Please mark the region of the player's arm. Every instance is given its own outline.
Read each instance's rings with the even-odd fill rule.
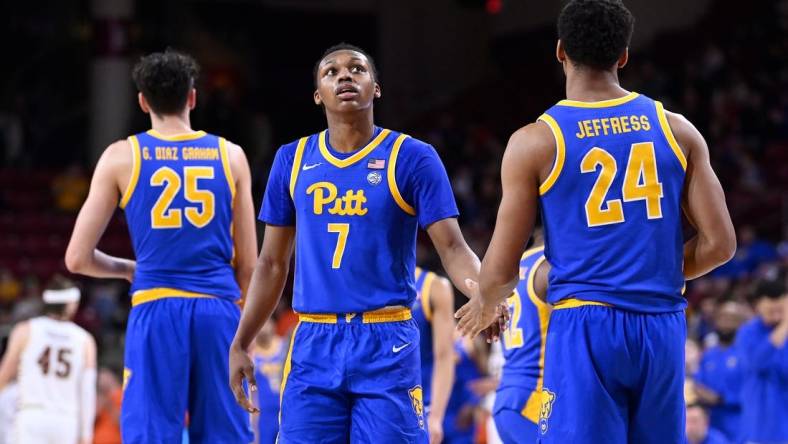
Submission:
[[[442,425],[454,381],[455,369],[453,342],[454,323],[452,314],[454,309],[454,292],[451,284],[447,279],[440,277],[432,281],[430,292],[430,300],[432,308],[432,335],[434,359],[434,363],[431,386],[431,399],[429,419],[430,444],[440,443],[443,437]]]
[[[65,260],[69,272],[102,278],[119,278],[131,281],[135,267],[135,261],[111,256],[100,251],[96,247],[118,205],[120,190],[117,179],[123,175],[130,175],[132,159],[129,143],[124,140],[112,144],[104,152],[97,165],[91,182],[89,194],[78,215],[66,253]]]
[[[235,271],[236,279],[241,289],[242,299],[246,294],[250,278],[254,270],[255,259],[257,255],[257,241],[255,225],[254,208],[251,190],[251,174],[246,156],[240,146],[228,142],[228,152],[236,190],[233,206],[233,235],[235,251]]]
[[[533,123],[515,132],[510,139],[503,157],[501,169],[502,197],[491,242],[482,262],[479,285],[481,296],[477,303],[470,303],[460,309],[456,315],[460,320],[457,327],[466,335],[474,336],[489,325],[495,317],[494,307],[512,293],[519,279],[519,261],[534,227],[538,202],[538,188],[542,171],[551,166],[555,153],[555,142],[548,126],[542,123]]]
[[[736,251],[735,231],[727,208],[723,189],[711,166],[708,147],[703,137],[692,124],[681,115],[667,112],[669,124],[678,143],[685,151],[687,160],[683,201],[684,212],[698,233],[684,244],[684,274],[687,279],[693,279],[701,276],[728,261]]]
[[[466,284],[466,279],[478,280],[480,265],[479,258],[470,248],[464,238],[456,218],[451,217],[435,222],[428,226],[426,231],[430,237],[435,248],[439,255],[442,264],[453,284],[465,294],[468,298],[472,297],[472,289]]]
[[[252,391],[256,391],[256,383],[254,377],[254,366],[247,352],[250,344],[263,325],[270,317],[279,302],[289,271],[290,261],[294,247],[295,227],[267,225],[264,234],[262,249],[254,269],[246,296],[246,300],[236,334],[230,348],[230,384],[238,403],[251,413],[256,412],[256,408],[244,393],[243,386],[243,378],[248,379]]]
[[[21,355],[28,341],[30,330],[29,322],[23,322],[16,325],[11,332],[7,348],[0,364],[0,392],[16,377],[19,367]]]
[[[89,334],[87,334],[84,350],[84,360],[85,364],[80,385],[80,444],[88,444],[93,442],[93,437],[96,413],[96,389],[97,371],[96,344],[94,338]]]

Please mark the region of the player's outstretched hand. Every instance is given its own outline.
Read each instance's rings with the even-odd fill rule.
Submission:
[[[240,345],[233,343],[230,348],[229,357],[229,364],[230,386],[235,397],[237,403],[243,407],[248,413],[256,413],[260,410],[255,406],[247,395],[244,389],[244,378],[248,381],[251,392],[257,392],[257,386],[254,375],[254,366],[247,352]]]
[[[473,338],[496,322],[502,313],[499,305],[494,305],[484,304],[479,291],[478,283],[470,279],[466,279],[466,285],[471,289],[472,295],[468,303],[461,307],[455,314],[455,318],[459,319],[457,328],[463,336]]]
[[[503,333],[506,329],[509,321],[510,315],[507,303],[504,301],[499,304],[498,309],[499,316],[498,314],[497,322],[493,322],[490,326],[483,330],[482,334],[486,339],[487,343],[490,343],[498,341]]]

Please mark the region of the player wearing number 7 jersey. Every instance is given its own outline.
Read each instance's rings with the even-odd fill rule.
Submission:
[[[170,51],[144,56],[133,71],[142,110],[151,115],[152,129],[109,146],[97,164],[88,197],[80,213],[65,258],[70,271],[96,277],[121,278],[131,280],[131,310],[127,327],[121,429],[124,443],[180,442],[187,410],[190,417],[189,435],[193,442],[250,442],[253,438],[247,413],[235,403],[232,394],[223,382],[227,379],[227,352],[241,313],[237,304],[248,283],[257,250],[249,170],[243,150],[223,138],[191,129],[189,115],[197,100],[194,85],[198,69],[195,60],[185,55]],[[113,257],[95,248],[118,204],[125,212],[137,262]]]
[[[401,133],[373,125],[373,101],[382,94],[371,58],[361,49],[345,44],[329,48],[316,66],[314,100],[325,112],[329,129],[283,146],[277,153],[268,180],[260,217],[266,226],[263,246],[231,354],[230,382],[240,403],[251,409],[241,384],[242,378],[253,378],[253,366],[245,350],[280,298],[294,246],[296,250],[293,304],[301,319],[292,336],[282,382],[279,444],[329,442],[417,443],[426,440],[419,352],[419,332],[410,310],[417,293],[414,286],[416,237],[419,225],[427,231],[456,287],[469,292],[464,280],[477,275],[479,262],[464,240],[455,219],[458,214],[448,177],[433,147]]]
[[[495,303],[509,295],[516,281],[520,253],[533,228],[536,209],[540,205],[545,234],[545,256],[552,267],[549,276],[548,301],[554,306],[547,333],[539,427],[541,443],[643,443],[675,444],[684,443],[683,354],[686,331],[682,290],[685,279],[696,278],[728,260],[735,250],[735,237],[721,187],[710,165],[708,148],[699,132],[683,117],[665,111],[662,104],[643,95],[626,91],[619,85],[617,71],[626,64],[634,19],[620,0],[572,0],[559,14],[557,55],[566,75],[566,98],[549,109],[536,122],[516,132],[509,141],[501,170],[503,194],[492,242],[483,261],[480,285],[481,297],[460,310],[461,328],[471,334],[493,321]],[[682,210],[698,233],[684,242],[681,222]]]

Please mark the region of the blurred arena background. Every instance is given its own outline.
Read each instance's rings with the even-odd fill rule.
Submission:
[[[435,145],[448,169],[461,212],[460,221],[472,246],[481,257],[491,235],[500,194],[499,163],[508,135],[564,96],[563,75],[554,57],[555,21],[562,2],[521,0],[205,0],[183,1],[88,0],[52,2],[8,2],[0,19],[4,62],[0,75],[0,352],[14,323],[38,314],[42,286],[56,273],[65,274],[64,251],[76,214],[87,193],[91,171],[104,146],[148,126],[147,116],[139,112],[129,70],[140,55],[172,47],[192,54],[202,66],[192,127],[227,136],[246,150],[252,170],[257,209],[277,145],[320,130],[325,119],[312,102],[312,67],[325,48],[343,40],[370,50],[380,70],[383,96],[376,105],[378,124],[407,132]],[[625,1],[638,20],[629,64],[621,73],[623,87],[662,99],[668,109],[686,115],[706,137],[736,225],[739,245],[736,257],[724,267],[688,286],[691,347],[715,344],[712,318],[721,300],[738,300],[744,317],[756,281],[786,272],[788,253],[788,1],[630,0]],[[126,282],[83,279],[83,297],[77,321],[98,339],[100,366],[108,369],[100,378],[100,409],[116,395],[122,363],[124,329],[129,307]],[[113,255],[133,256],[121,210],[117,212],[100,247]],[[278,313],[278,334],[286,335],[294,322],[286,294]],[[439,270],[438,258],[426,241],[419,252],[421,265]],[[472,386],[483,395],[484,384]]]

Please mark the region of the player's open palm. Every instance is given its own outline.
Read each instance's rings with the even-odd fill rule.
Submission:
[[[254,365],[246,350],[234,344],[230,346],[229,363],[230,386],[235,397],[237,403],[250,413],[255,413],[259,411],[248,397],[244,387],[244,378],[249,382],[250,391],[255,392],[257,388],[256,382],[254,376]]]
[[[429,444],[442,444],[444,436],[442,420],[436,417],[428,416]]]

